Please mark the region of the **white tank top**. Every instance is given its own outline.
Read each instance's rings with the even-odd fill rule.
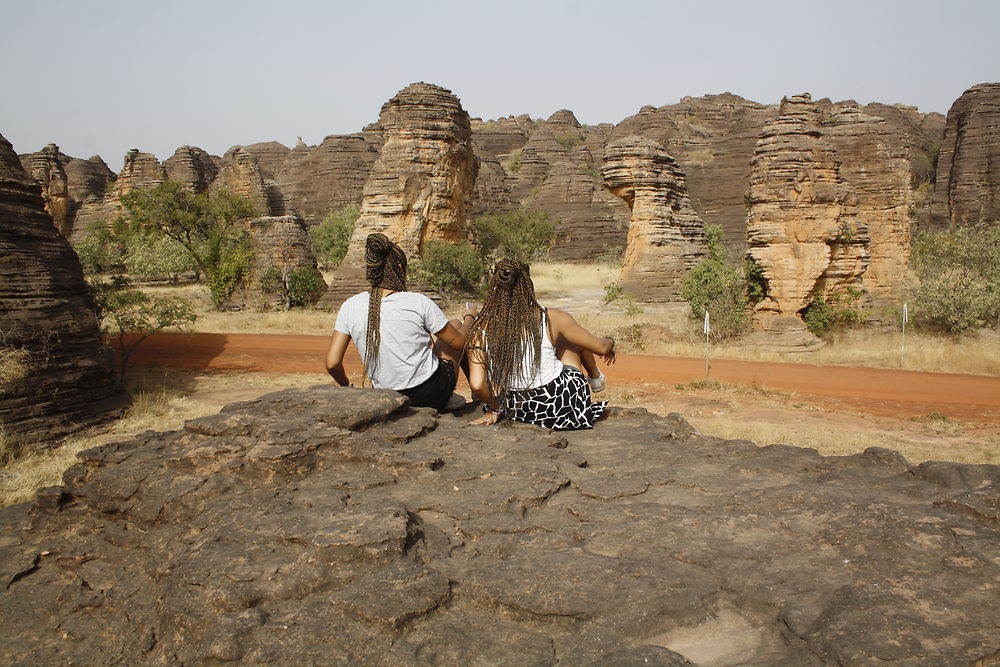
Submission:
[[[536,370],[533,350],[529,349],[522,365],[522,375],[529,379],[524,386],[518,386],[516,381],[508,389],[518,391],[540,387],[557,378],[563,370],[563,365],[556,356],[555,348],[548,335],[547,318],[547,311],[543,309],[543,315],[541,325],[541,333],[540,362]]]

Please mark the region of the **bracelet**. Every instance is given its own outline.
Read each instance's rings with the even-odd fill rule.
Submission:
[[[465,317],[469,317],[476,318],[476,315],[475,315],[471,313],[465,313],[463,316],[463,321]]]
[[[501,413],[499,411],[495,411],[490,408],[486,403],[482,403],[482,410],[483,414],[491,413],[498,416],[499,417]]]

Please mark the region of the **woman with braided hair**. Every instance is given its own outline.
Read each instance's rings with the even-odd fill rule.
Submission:
[[[614,339],[596,337],[578,324],[570,314],[554,308],[544,309],[537,303],[528,265],[506,258],[496,264],[482,308],[468,332],[469,382],[475,396],[484,403],[484,415],[472,424],[494,424],[502,417],[558,430],[589,428],[604,413],[606,402],[592,403],[590,387],[583,371],[581,352],[602,356],[606,364],[614,364],[616,356]]]
[[[379,232],[367,236],[365,251],[366,278],[372,288],[347,299],[340,308],[326,359],[327,371],[340,386],[350,385],[342,363],[349,343],[353,339],[363,361],[365,370],[374,387],[392,389],[408,396],[413,407],[431,407],[442,411],[456,408],[465,403],[465,398],[453,393],[466,339],[465,332],[472,317],[464,318],[466,322],[450,321],[433,301],[423,294],[406,291],[407,258],[401,248]]]

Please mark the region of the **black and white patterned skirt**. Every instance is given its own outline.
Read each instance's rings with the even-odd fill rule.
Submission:
[[[592,402],[588,381],[582,372],[571,366],[564,366],[563,370],[557,378],[542,387],[520,391],[508,391],[504,398],[501,412],[504,417],[554,430],[573,430],[591,428],[596,420],[603,414],[607,405],[606,401]]]

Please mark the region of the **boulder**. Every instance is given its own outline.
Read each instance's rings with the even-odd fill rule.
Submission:
[[[632,135],[610,142],[607,146],[601,171],[605,184],[614,195],[623,199],[631,210],[624,261],[618,283],[638,300],[647,302],[680,301],[680,283],[685,274],[702,259],[707,250],[704,225],[691,206],[687,193],[684,174],[673,159],[659,144],[640,136]]]
[[[348,251],[320,305],[333,309],[349,296],[368,287],[364,277],[363,257],[365,241],[370,233],[381,232],[400,245],[411,261],[419,259],[425,243],[432,241],[459,242],[471,240],[472,234],[469,216],[479,164],[473,150],[469,117],[456,96],[446,89],[421,82],[410,85],[383,105],[378,122],[384,141],[378,158],[365,185],[360,217],[357,222]]]
[[[819,110],[807,93],[782,100],[780,116],[764,128],[753,155],[750,187],[748,192],[747,239],[750,255],[761,267],[767,284],[765,297],[755,308],[755,319],[758,329],[775,329],[763,321],[774,317],[783,320],[780,328],[792,334],[796,318],[814,298],[860,286],[862,275],[869,264],[868,229],[858,217],[858,199],[840,174],[838,156],[823,135]],[[800,322],[800,331],[805,332],[805,324]],[[801,333],[794,335],[796,346]]]
[[[128,404],[128,396],[115,377],[110,351],[104,345],[93,303],[87,291],[80,262],[64,237],[60,235],[47,211],[37,182],[24,171],[10,144],[0,135],[0,348],[24,351],[26,374],[0,384],[0,440],[7,440],[7,446],[49,442],[119,415]]]
[[[983,222],[993,223],[1000,219],[1000,83],[983,83],[970,88],[959,97],[948,112],[943,141],[938,158],[931,218],[932,227],[939,229]]]
[[[143,434],[81,453],[60,486],[40,489],[36,501],[0,510],[0,660],[6,664],[310,663],[431,665],[848,664],[989,664],[1000,651],[1000,529],[997,512],[1000,467],[934,463],[911,467],[898,453],[874,448],[855,456],[823,457],[813,450],[700,436],[679,416],[615,409],[591,431],[552,433],[528,426],[468,427],[471,414],[441,415],[427,408],[414,409],[395,391],[324,386],[273,393],[189,422],[180,431]]]

